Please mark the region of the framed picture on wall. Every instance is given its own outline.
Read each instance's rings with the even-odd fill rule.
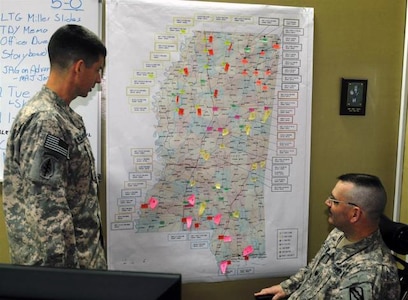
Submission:
[[[340,115],[356,115],[358,116],[365,115],[366,107],[366,101],[367,87],[368,81],[360,79],[348,79],[342,78],[341,96],[340,107]]]

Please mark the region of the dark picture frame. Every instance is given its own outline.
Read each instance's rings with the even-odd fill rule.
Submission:
[[[342,78],[341,96],[340,107],[340,115],[355,115],[360,116],[365,115],[366,107],[366,100],[368,80],[362,79],[348,79]]]

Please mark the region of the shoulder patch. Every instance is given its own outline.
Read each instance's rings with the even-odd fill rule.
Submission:
[[[350,300],[364,300],[364,291],[362,287],[358,286],[353,286],[349,288],[350,296]]]
[[[52,178],[54,176],[55,172],[55,168],[56,160],[54,157],[50,156],[46,157],[45,157],[40,166],[39,174],[42,178],[47,179],[47,180]]]
[[[53,135],[49,134],[47,134],[44,144],[44,148],[58,153],[63,156],[69,159],[69,154],[68,145],[66,142],[59,138]]]

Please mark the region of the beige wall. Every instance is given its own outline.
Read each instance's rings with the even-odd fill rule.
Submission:
[[[381,177],[388,192],[389,200],[386,210],[387,216],[392,216],[395,178],[403,47],[406,2],[402,0],[393,0],[391,5],[389,0],[341,0],[264,0],[250,1],[235,1],[233,2],[315,7],[314,61],[312,131],[309,243],[308,252],[309,259],[314,256],[328,232],[327,219],[323,202],[335,183],[337,175],[347,172],[364,172],[376,174]],[[183,300],[220,299],[252,299],[252,292],[281,279],[260,279],[254,280],[215,283],[187,284],[183,286]],[[340,81],[342,77],[368,79],[368,92],[366,117],[339,116]],[[0,262],[8,261],[7,244],[4,228],[3,216],[0,212]],[[403,218],[407,219],[407,201],[403,201]],[[407,199],[408,191],[403,190],[403,199]],[[105,193],[102,193],[101,201],[105,204]],[[404,178],[405,187],[408,179]]]

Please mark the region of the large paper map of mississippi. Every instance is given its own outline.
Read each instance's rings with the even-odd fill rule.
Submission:
[[[171,2],[107,1],[107,33],[108,59],[106,81],[107,98],[108,234],[108,250],[109,268],[114,269],[182,273],[184,281],[216,281],[288,274],[306,263],[308,212],[313,22],[313,10],[304,8],[180,1]]]

